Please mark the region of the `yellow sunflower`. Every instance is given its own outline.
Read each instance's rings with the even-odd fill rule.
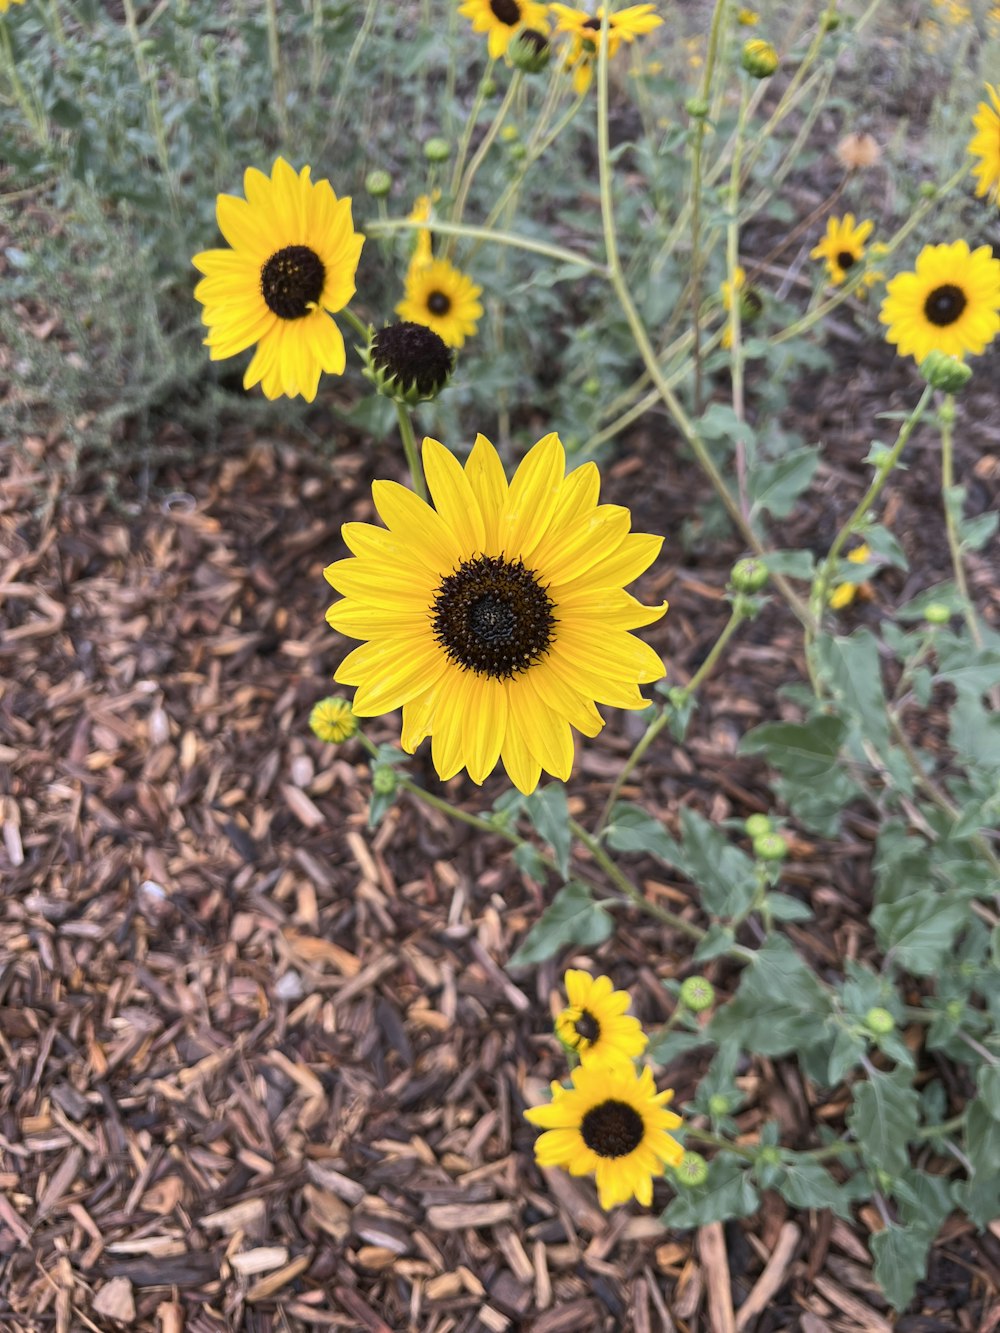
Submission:
[[[573,70],[574,89],[581,97],[590,85],[605,8],[600,5],[595,16],[562,3],[554,3],[549,6],[557,20],[555,33],[567,35],[572,39],[566,57],[566,65]],[[637,36],[647,34],[662,24],[663,20],[655,14],[653,3],[630,6],[609,15],[608,58],[614,57],[623,41],[631,44]]]
[[[484,311],[478,300],[482,290],[470,278],[443,259],[420,264],[415,257],[406,275],[404,299],[395,307],[395,311],[402,319],[431,328],[450,347],[461,348],[467,337],[475,335],[477,321]]]
[[[639,1075],[627,1068],[608,1071],[583,1064],[571,1073],[572,1089],[552,1083],[552,1103],[525,1111],[525,1119],[544,1130],[535,1144],[536,1160],[541,1167],[565,1167],[574,1177],[594,1173],[601,1207],[607,1210],[634,1197],[644,1206],[652,1204],[652,1178],[662,1175],[664,1163],[677,1167],[683,1156],[683,1147],[666,1132],[681,1126],[681,1118],[665,1108],[674,1095],[671,1089],[657,1095],[651,1070],[646,1066]]]
[[[985,101],[978,104],[977,112],[972,121],[977,132],[969,143],[967,151],[978,159],[972,171],[978,179],[976,192],[978,196],[991,198],[994,203],[1000,204],[1000,87],[987,84],[986,89],[992,106]]]
[[[475,32],[488,34],[488,51],[491,58],[496,59],[504,54],[517,31],[523,26],[545,33],[549,30],[546,15],[547,5],[533,0],[464,0],[457,11],[471,21]]]
[[[25,3],[25,0],[0,0],[0,14],[7,12],[11,4],[21,4]]]
[[[412,252],[411,263],[416,266],[428,264],[433,260],[431,233],[429,229],[422,229],[414,233],[415,239],[412,244]],[[440,190],[435,190],[431,196],[427,194],[418,196],[408,217],[408,221],[427,222],[432,218],[434,204],[440,199]]]
[[[867,583],[844,582],[831,591],[828,598],[831,609],[839,610],[853,603],[856,598],[867,600],[872,596],[871,585]],[[872,553],[868,545],[863,543],[848,553],[847,560],[855,564],[865,564],[871,559]]]
[[[830,217],[827,222],[826,234],[810,253],[813,259],[826,259],[829,281],[836,286],[848,279],[850,269],[864,257],[865,243],[874,229],[874,222],[868,219],[856,225],[853,213],[847,213],[841,218]],[[866,279],[861,279],[861,286],[865,285]]]
[[[388,530],[361,523],[345,523],[342,536],[355,556],[330,565],[324,575],[343,598],[326,613],[330,626],[349,637],[367,640],[349,654],[334,676],[339,683],[358,687],[352,707],[357,716],[372,716],[403,707],[401,746],[410,754],[430,735],[434,767],[444,781],[466,766],[473,781],[481,784],[500,758],[515,787],[527,794],[535,789],[542,769],[566,781],[575,755],[571,728],[594,737],[605,724],[594,703],[629,709],[646,707],[638,687],[665,674],[659,655],[629,632],[661,618],[667,604],[646,608],[623,589],[654,561],[663,539],[630,531],[630,513],[620,506],[598,504],[599,473],[591,462],[564,476],[565,453],[557,435],[548,434],[529,451],[508,486],[498,453],[480,434],[464,467],[438,441],[424,439],[423,460],[434,508],[397,483],[377,480],[372,488],[375,506]]]
[[[967,354],[980,355],[1000,330],[1000,263],[985,244],[972,252],[964,239],[950,244],[926,245],[917,257],[915,271],[899,274],[888,282],[879,320],[888,326],[886,337],[902,356],[912,355],[919,363],[934,349],[961,359]]]
[[[194,256],[193,263],[204,276],[195,289],[195,296],[205,307],[201,318],[210,330],[205,342],[213,360],[231,357],[256,344],[256,351],[244,375],[244,388],[260,383],[266,398],[302,395],[308,402],[314,400],[321,372],[342,374],[346,360],[343,336],[328,312],[340,311],[355,293],[355,275],[365,237],[353,230],[350,198],[338,200],[327,180],[312,182],[308,165],[298,173],[280,156],[274,163],[270,178],[253,167],[244,172],[245,199],[221,193],[217,201],[218,226],[232,249],[207,250]]]
[[[610,1069],[622,1065],[631,1066],[634,1059],[642,1054],[649,1042],[638,1019],[625,1014],[631,1001],[628,993],[614,990],[612,981],[607,976],[591,977],[586,971],[571,969],[566,972],[564,979],[569,1004],[556,1018],[555,1031],[563,1045],[577,1053],[583,1062],[594,1068]]]

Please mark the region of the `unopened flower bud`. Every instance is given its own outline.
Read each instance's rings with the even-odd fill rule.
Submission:
[[[744,44],[741,56],[741,66],[753,78],[765,78],[774,74],[779,64],[779,57],[773,45],[761,39],[752,39]]]
[[[691,1151],[685,1151],[680,1163],[674,1168],[675,1176],[677,1183],[687,1188],[696,1188],[704,1184],[708,1176],[708,1163],[702,1155]]]
[[[392,186],[392,178],[389,172],[383,169],[373,169],[366,174],[365,181],[365,188],[368,194],[376,198],[382,198],[388,195]]]
[[[838,29],[841,24],[841,16],[835,12],[826,11],[821,17],[821,23],[824,31],[832,32]]]
[[[952,613],[947,604],[936,602],[932,602],[927,605],[924,610],[924,618],[927,623],[934,625],[941,625],[946,624],[950,621]]]
[[[382,796],[389,796],[396,792],[398,784],[398,777],[394,769],[388,765],[380,765],[373,770],[372,783],[374,794]]]
[[[896,1025],[892,1014],[886,1009],[882,1007],[872,1007],[865,1016],[865,1025],[875,1036],[884,1036],[893,1031]]]
[[[428,161],[439,163],[447,161],[451,154],[451,145],[448,140],[436,136],[426,141],[423,147],[424,156]]]
[[[738,592],[751,594],[761,591],[769,581],[769,572],[765,564],[758,559],[748,557],[740,560],[733,566],[730,577],[731,586]]]
[[[920,363],[920,372],[924,379],[933,387],[947,393],[958,393],[968,384],[973,374],[971,367],[956,357],[934,349]]]
[[[357,721],[347,700],[339,697],[328,697],[318,702],[311,711],[309,719],[310,728],[319,739],[329,744],[339,744],[351,738],[357,731]]]
[[[715,991],[711,982],[703,976],[695,975],[685,979],[680,988],[679,997],[681,1004],[694,1012],[702,1012],[710,1008],[715,1003]]]
[[[747,835],[753,840],[772,833],[773,828],[772,822],[769,816],[761,813],[756,813],[747,817],[743,824]]]
[[[547,38],[542,32],[529,28],[521,31],[509,45],[507,54],[513,66],[529,74],[536,74],[545,70],[551,58],[551,46]]]
[[[708,1109],[711,1117],[718,1119],[728,1114],[731,1108],[730,1100],[725,1096],[721,1094],[714,1094],[710,1096],[708,1103]]]
[[[709,101],[694,95],[686,100],[684,105],[687,112],[693,119],[703,119],[708,116],[710,109]]]
[[[938,187],[934,182],[928,181],[924,181],[920,183],[918,192],[923,198],[930,199],[934,199],[938,193]]]
[[[771,832],[754,838],[752,846],[754,855],[758,860],[765,862],[780,862],[788,855],[788,845],[784,837],[777,833]]]

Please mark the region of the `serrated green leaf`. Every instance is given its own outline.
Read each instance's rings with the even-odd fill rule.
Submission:
[[[994,1117],[992,1108],[978,1096],[967,1105],[965,1132],[966,1153],[972,1162],[977,1176],[982,1173],[995,1174],[1000,1168],[1000,1121]]]
[[[811,551],[799,550],[768,551],[761,559],[770,572],[809,582],[812,578],[815,570],[815,557]]]
[[[572,881],[559,891],[553,901],[508,962],[508,967],[517,968],[538,963],[556,955],[563,947],[574,946],[592,947],[604,942],[614,931],[614,920],[604,907],[594,900],[588,887]]]
[[[863,1036],[855,1032],[838,1026],[827,1065],[827,1081],[830,1086],[834,1086],[859,1064],[862,1056],[866,1053],[867,1044]]]
[[[755,955],[743,973],[735,997],[715,1013],[708,1030],[717,1043],[735,1042],[745,1049],[763,1055],[782,1055],[814,1045],[825,1037],[825,1026],[830,1010],[829,999],[812,972],[802,961],[785,938],[778,936],[768,941]]]
[[[756,875],[754,863],[748,856],[730,843],[722,831],[687,806],[681,808],[683,841],[677,865],[696,886],[707,912],[714,917],[741,916],[749,907],[756,891]]]
[[[864,1155],[873,1165],[895,1177],[901,1175],[909,1165],[908,1145],[917,1130],[919,1119],[919,1096],[900,1075],[875,1072],[870,1075],[867,1081],[856,1084],[854,1088],[854,1103],[847,1117],[847,1122]]]
[[[777,921],[802,921],[811,919],[814,914],[808,905],[789,895],[778,892],[772,892],[765,897],[765,907]]]
[[[773,1185],[792,1207],[821,1209],[829,1208],[839,1216],[850,1217],[851,1192],[840,1183],[818,1162],[806,1155],[784,1154],[780,1173]]]
[[[607,840],[612,849],[623,852],[645,852],[655,856],[671,865],[676,864],[675,859],[679,849],[677,844],[661,823],[639,807],[622,801],[614,806],[606,832]]]
[[[773,516],[779,518],[785,517],[791,512],[799,498],[808,489],[819,462],[820,452],[817,446],[807,446],[791,451],[776,461],[760,465],[750,473],[748,483],[754,509],[767,511]]]
[[[875,1261],[874,1276],[886,1297],[897,1311],[903,1311],[912,1301],[917,1283],[925,1276],[929,1249],[933,1234],[922,1228],[891,1225],[871,1236],[869,1243]]]
[[[751,1215],[759,1205],[759,1197],[750,1178],[747,1164],[727,1153],[720,1153],[709,1165],[708,1176],[704,1184],[692,1189],[685,1189],[674,1198],[663,1213],[661,1219],[666,1226],[681,1228],[695,1228],[713,1223]]]
[[[888,723],[877,644],[870,630],[864,626],[849,637],[820,635],[817,641],[817,647],[835,693],[842,703],[841,711],[853,713],[860,721],[863,735],[881,754],[889,746]]]
[[[542,788],[538,788],[526,799],[525,806],[528,815],[538,833],[551,847],[560,872],[565,878],[568,874],[572,837],[569,822],[569,813],[565,789],[561,782],[553,782]]]
[[[743,740],[740,746],[742,752],[751,753],[764,752],[768,761],[788,778],[803,781],[825,778],[834,769],[839,751],[847,730],[846,724],[839,717],[821,716],[808,723],[768,723],[753,729]]]
[[[967,918],[968,910],[964,903],[942,894],[929,883],[914,882],[910,897],[877,906],[870,915],[881,946],[886,951],[891,950],[902,966],[919,975],[928,976],[935,974],[951,950],[955,939]]]

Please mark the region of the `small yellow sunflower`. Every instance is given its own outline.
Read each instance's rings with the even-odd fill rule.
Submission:
[[[465,768],[481,784],[500,758],[515,787],[527,794],[535,789],[542,769],[566,781],[575,756],[572,728],[594,737],[605,724],[594,703],[629,709],[646,707],[638,687],[665,674],[660,656],[629,632],[660,618],[667,606],[645,607],[623,589],[654,561],[663,539],[630,532],[630,513],[620,506],[598,504],[599,473],[591,462],[565,476],[565,453],[557,435],[549,433],[528,452],[508,486],[498,453],[480,434],[464,467],[436,440],[424,439],[423,462],[434,508],[397,483],[375,481],[372,499],[387,529],[361,523],[344,524],[343,537],[354,556],[329,565],[324,576],[343,597],[326,614],[331,627],[350,637],[367,640],[349,654],[334,676],[338,683],[357,687],[352,711],[368,717],[403,707],[401,747],[410,754],[430,735],[434,766],[443,781]]]
[[[431,233],[429,229],[421,229],[414,233],[415,237],[412,248],[411,263],[416,266],[428,264],[433,260]],[[440,197],[440,190],[435,190],[432,195],[419,195],[408,217],[409,222],[429,222],[433,215],[433,207]]]
[[[346,361],[344,338],[328,312],[340,311],[355,293],[355,277],[364,238],[353,230],[350,197],[338,200],[327,180],[312,182],[308,165],[299,174],[280,156],[274,163],[270,178],[253,167],[244,172],[245,199],[221,193],[217,201],[218,226],[232,249],[207,250],[194,256],[192,263],[204,276],[195,289],[195,296],[205,307],[201,318],[210,330],[206,341],[212,361],[232,357],[257,343],[256,351],[244,375],[244,388],[260,383],[267,399],[301,394],[310,403],[315,397],[321,372],[343,374]]]
[[[738,10],[736,18],[737,23],[742,26],[756,26],[759,22],[760,16],[758,12],[749,8],[743,7]]]
[[[590,84],[605,8],[600,5],[595,16],[562,3],[554,3],[549,6],[557,20],[555,34],[566,34],[572,39],[566,57],[566,67],[572,69],[574,90],[582,97]],[[631,6],[611,14],[608,19],[608,59],[614,57],[623,41],[631,44],[637,36],[647,34],[664,22],[656,13],[652,3]]]
[[[644,1206],[651,1205],[653,1178],[662,1175],[664,1165],[678,1166],[684,1154],[681,1145],[666,1132],[681,1126],[681,1118],[665,1108],[674,1095],[671,1089],[657,1095],[651,1070],[646,1066],[639,1075],[627,1068],[608,1071],[582,1064],[571,1073],[572,1089],[552,1083],[552,1103],[525,1111],[525,1119],[544,1130],[535,1144],[536,1160],[541,1167],[562,1167],[575,1177],[594,1173],[601,1207],[607,1210],[634,1197]]]
[[[482,290],[466,275],[442,259],[420,264],[415,258],[407,271],[404,298],[394,309],[402,319],[431,328],[449,347],[462,348],[466,338],[475,335],[477,322],[484,312],[478,300]]]
[[[973,124],[977,132],[969,143],[967,151],[978,159],[972,171],[978,179],[976,191],[978,197],[985,196],[1000,205],[1000,86],[986,84],[986,90],[991,103],[984,101],[978,104],[977,112],[973,119]]]
[[[555,1031],[563,1045],[577,1053],[583,1062],[594,1068],[610,1069],[620,1065],[632,1066],[632,1061],[644,1051],[648,1041],[638,1019],[626,1014],[631,1000],[627,992],[614,990],[612,980],[606,976],[592,977],[586,971],[571,969],[565,973],[564,982],[569,1004],[555,1019]]]
[[[25,3],[25,0],[0,0],[0,14],[7,12],[11,4],[21,4]]]
[[[972,252],[964,239],[953,243],[925,246],[917,257],[915,271],[898,274],[887,284],[879,320],[888,326],[886,337],[902,356],[912,355],[919,364],[933,349],[963,359],[966,354],[980,355],[1000,330],[1000,263],[985,244]]]
[[[318,739],[330,744],[340,744],[354,736],[357,730],[357,722],[347,701],[342,698],[331,696],[317,702],[311,711],[309,719],[310,728]]]
[[[739,291],[741,323],[751,324],[763,311],[763,301],[760,294],[755,287],[746,285],[746,275],[742,266],[737,266],[734,271],[734,281],[723,280],[720,289],[724,311],[732,311],[733,290]],[[732,346],[732,322],[727,322],[720,344],[725,350]]]
[[[827,222],[826,234],[810,253],[813,259],[826,259],[829,282],[838,286],[847,279],[853,266],[864,257],[865,243],[874,229],[874,222],[868,219],[856,225],[853,213],[847,213],[841,218],[830,217]]]
[[[840,610],[854,602],[855,598],[868,600],[872,597],[871,585],[866,582],[860,583],[844,582],[830,592],[828,599],[830,607],[835,610]],[[847,560],[852,563],[859,564],[864,564],[870,560],[872,553],[868,545],[863,543],[847,554]]]
[[[490,58],[497,59],[504,55],[516,32],[523,26],[544,33],[548,31],[546,12],[547,6],[534,0],[464,0],[457,11],[472,22],[474,31],[488,34],[488,50]]]

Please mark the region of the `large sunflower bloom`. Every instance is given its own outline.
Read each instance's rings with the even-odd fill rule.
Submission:
[[[594,1173],[601,1207],[607,1210],[634,1197],[644,1206],[652,1204],[652,1178],[662,1175],[664,1163],[677,1167],[683,1156],[683,1147],[666,1132],[681,1125],[681,1118],[664,1108],[674,1096],[672,1090],[657,1094],[651,1070],[646,1066],[640,1075],[629,1069],[609,1071],[582,1065],[572,1072],[572,1090],[553,1082],[551,1103],[525,1111],[525,1119],[545,1130],[535,1144],[536,1160],[541,1167],[565,1167],[574,1177]]]
[[[598,502],[599,473],[591,462],[564,476],[565,454],[557,435],[549,433],[528,452],[508,486],[498,453],[480,434],[464,468],[439,442],[425,438],[422,457],[434,508],[397,483],[377,480],[372,488],[375,506],[388,530],[361,523],[345,523],[342,536],[355,556],[332,564],[324,575],[343,597],[326,615],[334,630],[366,641],[349,654],[334,676],[340,684],[357,686],[352,711],[363,717],[403,708],[401,747],[410,754],[430,735],[434,766],[443,781],[464,768],[480,784],[500,760],[519,791],[533,792],[543,769],[563,780],[569,778],[574,754],[572,728],[594,737],[605,724],[594,703],[629,709],[646,707],[638,687],[665,674],[660,657],[629,631],[659,619],[666,606],[644,607],[623,589],[655,559],[663,539],[631,532],[629,510]]]
[[[401,319],[429,327],[450,347],[461,348],[466,338],[475,335],[478,320],[484,311],[478,300],[482,290],[470,278],[443,259],[421,262],[416,255],[407,270],[404,298],[394,309]]]
[[[864,257],[865,244],[874,229],[874,222],[870,219],[857,224],[853,213],[847,213],[841,218],[828,218],[825,237],[809,252],[813,259],[825,259],[830,283],[840,285],[847,279],[853,266]],[[861,285],[866,285],[863,278]]]
[[[555,1031],[561,1042],[590,1067],[609,1069],[624,1065],[631,1069],[633,1060],[645,1050],[648,1040],[638,1019],[626,1014],[631,1000],[627,992],[614,990],[612,981],[606,976],[592,977],[586,971],[571,969],[565,973],[564,982],[569,1004],[556,1018]]]
[[[458,12],[472,21],[474,31],[488,34],[488,50],[490,58],[497,59],[504,54],[518,30],[525,27],[544,32],[548,31],[546,12],[547,6],[534,0],[464,0]]]
[[[973,124],[977,132],[969,142],[967,152],[979,159],[972,170],[978,180],[976,192],[978,196],[987,196],[1000,205],[1000,87],[988,84],[986,88],[991,104],[986,101],[979,103]]]
[[[207,250],[194,256],[193,263],[205,276],[195,287],[195,296],[205,306],[202,317],[210,332],[205,341],[213,360],[228,358],[258,344],[244,376],[245,389],[259,383],[267,399],[301,394],[308,402],[314,400],[321,372],[342,374],[346,361],[344,338],[328,312],[340,311],[354,295],[356,273],[364,238],[353,230],[350,198],[338,199],[327,180],[312,182],[308,165],[298,173],[280,156],[274,163],[270,178],[253,167],[244,172],[245,199],[221,193],[217,201],[218,226],[232,249]]]
[[[562,3],[552,3],[550,7],[557,20],[555,32],[566,34],[572,39],[566,58],[567,67],[573,70],[574,89],[581,97],[590,85],[604,13],[604,6],[599,6],[596,16]],[[653,4],[647,3],[628,7],[611,14],[608,19],[608,58],[614,58],[623,40],[630,44],[637,36],[647,34],[662,24],[663,20],[655,14]]]
[[[951,243],[924,247],[916,259],[915,271],[899,274],[888,283],[879,318],[888,328],[886,339],[896,345],[900,356],[912,355],[919,363],[934,349],[961,359],[967,354],[980,355],[1000,330],[1000,264],[987,245],[972,251],[964,240]]]

